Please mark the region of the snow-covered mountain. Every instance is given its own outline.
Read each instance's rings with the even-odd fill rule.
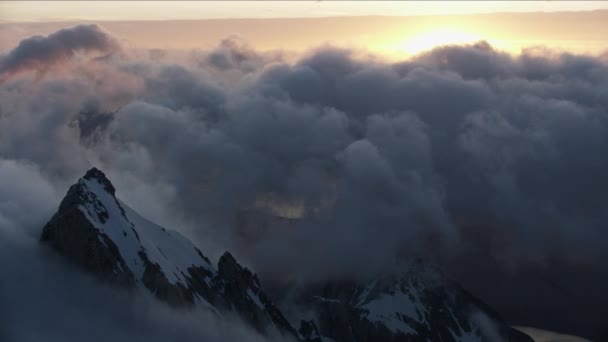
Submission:
[[[287,339],[309,341],[429,341],[434,342],[467,341],[532,341],[528,336],[509,327],[488,307],[455,284],[448,282],[437,272],[419,263],[399,277],[391,276],[375,278],[367,284],[335,283],[308,289],[300,294],[294,302],[283,304],[290,306],[290,312],[304,312],[289,321],[263,289],[257,276],[237,263],[233,256],[226,251],[216,266],[189,240],[175,231],[170,231],[147,220],[116,198],[114,187],[102,172],[94,168],[69,189],[58,210],[43,229],[41,240],[104,281],[120,286],[149,291],[159,299],[177,308],[195,306],[208,309],[220,315],[233,312],[261,333],[279,332]]]
[[[319,288],[311,289],[301,298],[299,306],[302,311],[308,313],[309,319],[304,319],[299,332],[311,341],[358,341],[434,341],[489,342],[510,341],[533,342],[529,337],[505,324],[500,317],[485,304],[468,293],[459,286],[443,277],[440,272],[417,261],[407,272],[400,276],[385,276],[374,279],[364,284],[349,282],[327,284]]]
[[[195,246],[186,238],[177,232],[168,230],[147,220],[116,198],[114,187],[100,170],[93,168],[75,184],[70,187],[57,212],[43,229],[41,240],[50,244],[58,251],[90,271],[97,274],[104,280],[126,287],[147,289],[160,299],[176,307],[200,306],[207,307],[221,315],[227,311],[236,313],[262,333],[274,329],[286,335],[296,336],[296,332],[263,290],[256,275],[239,265],[230,253],[225,253],[219,260],[217,267]]]

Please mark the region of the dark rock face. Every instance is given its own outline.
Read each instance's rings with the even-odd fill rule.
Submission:
[[[145,267],[142,279],[144,286],[153,293],[158,299],[162,300],[175,307],[189,307],[194,305],[193,289],[186,287],[179,283],[175,284],[171,284],[161,269],[159,265],[149,261],[145,252],[141,251],[138,253],[144,262]]]
[[[88,200],[85,195],[83,184],[79,182],[71,186],[66,196],[62,201],[58,211],[45,226],[40,240],[48,243],[59,252],[83,267],[89,271],[99,274],[102,279],[123,286],[132,287],[136,284],[134,276],[127,266],[114,242],[105,234],[98,231],[78,207]],[[96,169],[91,169],[86,175],[90,177],[100,174],[105,179],[102,172]],[[99,216],[100,220],[106,220],[106,213],[100,209]],[[113,190],[113,186],[109,183],[109,188]]]
[[[221,292],[225,294],[224,298],[239,311],[249,313],[247,318],[255,327],[275,326],[280,331],[284,330],[289,332],[292,336],[296,337],[297,333],[278,308],[272,302],[269,296],[265,294],[261,287],[258,277],[249,270],[239,265],[231,254],[227,252],[220,258],[218,265],[218,277],[216,283],[222,290]]]

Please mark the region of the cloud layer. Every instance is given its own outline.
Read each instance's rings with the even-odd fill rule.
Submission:
[[[102,168],[116,184],[119,196],[146,216],[170,228],[181,230],[214,254],[230,248],[271,283],[307,282],[342,276],[362,275],[398,270],[400,261],[416,255],[442,262],[451,259],[472,263],[482,256],[508,272],[532,265],[540,270],[566,264],[574,268],[584,265],[605,276],[608,213],[603,207],[608,200],[608,65],[601,58],[555,52],[535,47],[515,57],[495,50],[487,44],[441,47],[396,64],[356,51],[325,47],[309,51],[294,62],[286,61],[281,53],[261,53],[235,37],[225,40],[216,50],[194,54],[185,61],[158,50],[146,57],[126,54],[111,59],[80,60],[73,52],[80,49],[106,53],[117,50],[114,39],[95,26],[81,26],[57,32],[45,38],[28,38],[1,60],[2,72],[15,75],[0,85],[0,152],[4,173],[24,162],[28,170],[37,170],[37,177],[19,174],[23,179],[0,194],[0,219],[14,227],[27,226],[36,235],[68,186],[93,165]],[[16,184],[38,189],[41,196],[21,198]],[[37,215],[22,215],[25,205]],[[61,61],[61,73],[52,67]],[[36,75],[44,65],[44,78]]]

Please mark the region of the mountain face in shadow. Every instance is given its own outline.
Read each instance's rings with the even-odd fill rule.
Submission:
[[[93,168],[71,186],[57,211],[43,229],[41,240],[81,268],[96,275],[103,282],[137,291],[148,291],[160,300],[177,309],[206,308],[219,315],[235,314],[259,332],[266,335],[278,333],[287,340],[314,341],[520,341],[532,341],[528,336],[508,326],[491,308],[427,265],[416,263],[402,274],[380,277],[366,283],[348,282],[332,282],[300,291],[291,303],[284,304],[293,315],[288,319],[263,288],[259,279],[252,271],[240,265],[230,253],[226,252],[215,265],[186,237],[148,221],[116,197],[116,189],[101,170]]]

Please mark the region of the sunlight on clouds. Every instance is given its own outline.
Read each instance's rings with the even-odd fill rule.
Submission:
[[[368,49],[385,57],[390,60],[397,60],[414,56],[441,46],[459,46],[475,44],[481,41],[485,41],[498,50],[515,54],[520,53],[523,48],[536,45],[543,45],[536,42],[532,42],[514,39],[514,40],[503,39],[501,35],[488,28],[484,30],[479,27],[471,27],[457,23],[451,23],[447,25],[435,24],[428,25],[426,29],[413,32],[404,31],[392,36],[386,35],[384,40],[378,39],[374,42],[367,44]]]
[[[440,29],[426,32],[414,36],[406,40],[400,44],[400,48],[407,53],[412,54],[417,54],[423,51],[428,50],[441,45],[457,45],[470,44],[484,39],[481,36],[473,33],[456,29]]]

